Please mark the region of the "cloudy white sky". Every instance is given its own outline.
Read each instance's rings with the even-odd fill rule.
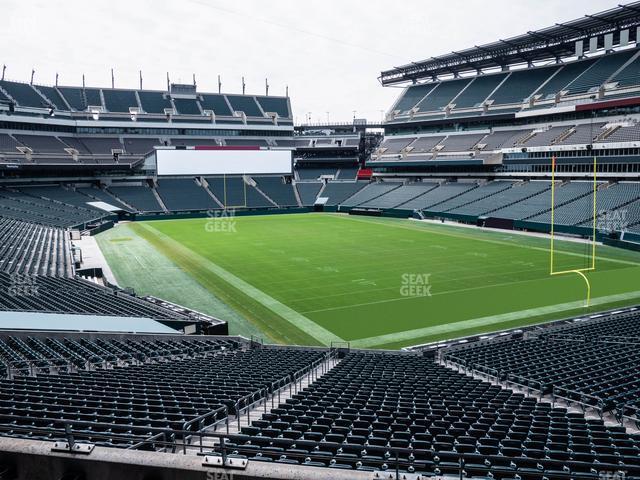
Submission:
[[[114,68],[116,87],[137,88],[138,70],[142,70],[145,88],[163,89],[168,71],[172,82],[190,83],[194,73],[200,91],[217,91],[217,76],[221,74],[224,92],[239,93],[244,75],[248,93],[264,94],[264,81],[268,78],[272,94],[283,95],[288,84],[295,116],[301,123],[311,111],[311,121],[350,120],[355,109],[357,117],[377,120],[391,104],[400,90],[380,87],[377,77],[382,69],[519,34],[617,6],[619,0],[583,0],[579,2],[550,0],[248,0],[2,0],[3,19],[0,31],[0,62],[7,65],[6,79],[28,81],[33,67],[36,83],[53,84],[57,71],[60,84],[80,85],[83,72],[88,86],[111,86],[110,68]]]

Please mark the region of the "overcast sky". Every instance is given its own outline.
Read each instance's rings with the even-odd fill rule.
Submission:
[[[36,70],[35,83],[53,85],[57,71],[60,85],[80,85],[83,72],[88,86],[111,86],[110,68],[115,68],[115,87],[137,88],[138,70],[142,70],[144,88],[165,89],[167,71],[172,82],[190,83],[195,73],[199,91],[217,91],[217,74],[221,75],[224,93],[241,93],[241,76],[245,76],[248,93],[264,94],[264,78],[268,78],[272,95],[283,95],[288,84],[295,117],[301,123],[310,111],[312,121],[351,120],[354,109],[358,118],[380,119],[381,111],[389,108],[400,90],[380,87],[377,79],[380,70],[516,35],[614,7],[619,0],[583,0],[579,2],[553,0],[275,0],[2,0],[3,19],[0,31],[0,62],[7,65],[6,79],[29,81],[32,67]]]

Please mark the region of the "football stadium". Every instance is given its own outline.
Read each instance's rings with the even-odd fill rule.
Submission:
[[[227,89],[218,75],[218,89],[166,77],[165,88],[147,88],[140,70],[138,86],[105,85],[39,81],[37,76],[15,79],[9,64],[2,67],[0,93],[0,478],[13,480],[172,479],[384,479],[469,478],[511,480],[640,480],[640,2],[629,2],[600,11],[585,11],[586,3],[566,5],[567,18],[508,37],[493,31],[495,40],[448,53],[422,42],[423,57],[376,64],[376,89],[394,93],[392,103],[370,105],[380,118],[315,121],[296,107],[310,101],[270,87]],[[248,30],[242,34],[260,42],[261,33]],[[317,41],[336,41],[325,34],[314,34]],[[537,8],[528,7],[533,28]],[[238,55],[237,74],[246,66]]]

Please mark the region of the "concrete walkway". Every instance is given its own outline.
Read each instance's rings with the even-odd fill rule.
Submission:
[[[621,426],[612,413],[608,412],[604,412],[602,418],[594,409],[588,409],[584,410],[578,406],[571,405],[562,399],[554,398],[549,394],[541,395],[534,391],[519,387],[510,383],[507,385],[506,383],[497,381],[492,377],[469,371],[458,365],[450,361],[445,361],[441,359],[437,362],[443,366],[457,372],[485,382],[488,382],[507,390],[522,394],[528,397],[533,397],[542,402],[546,402],[558,407],[565,408],[568,412],[583,414],[586,419],[602,419],[606,426]],[[640,432],[633,422],[624,419],[624,426],[628,434],[632,435],[636,435]]]
[[[105,279],[111,284],[118,285],[117,281],[104,256],[94,236],[82,236],[80,240],[73,240],[72,243],[75,246],[80,248],[82,253],[82,261],[81,268],[101,268]]]
[[[272,408],[276,408],[281,403],[283,403],[297,393],[303,390],[315,381],[325,375],[339,364],[341,360],[334,357],[331,357],[319,364],[313,369],[298,379],[294,382],[287,384],[266,397],[251,405],[247,409],[241,410],[239,419],[237,415],[230,415],[228,419],[228,427],[226,423],[221,423],[215,427],[205,429],[206,432],[213,433],[234,435],[239,433],[243,427],[249,426],[254,421],[262,419],[263,415],[270,412]],[[185,446],[187,453],[198,454],[201,450],[209,451],[218,444],[218,439],[212,437],[203,438],[202,443],[196,435],[192,440],[190,445]]]

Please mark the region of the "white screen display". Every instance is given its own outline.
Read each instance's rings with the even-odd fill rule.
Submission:
[[[168,150],[158,149],[156,153],[158,175],[208,175],[231,174],[283,174],[292,172],[292,158],[291,151],[275,150]]]

